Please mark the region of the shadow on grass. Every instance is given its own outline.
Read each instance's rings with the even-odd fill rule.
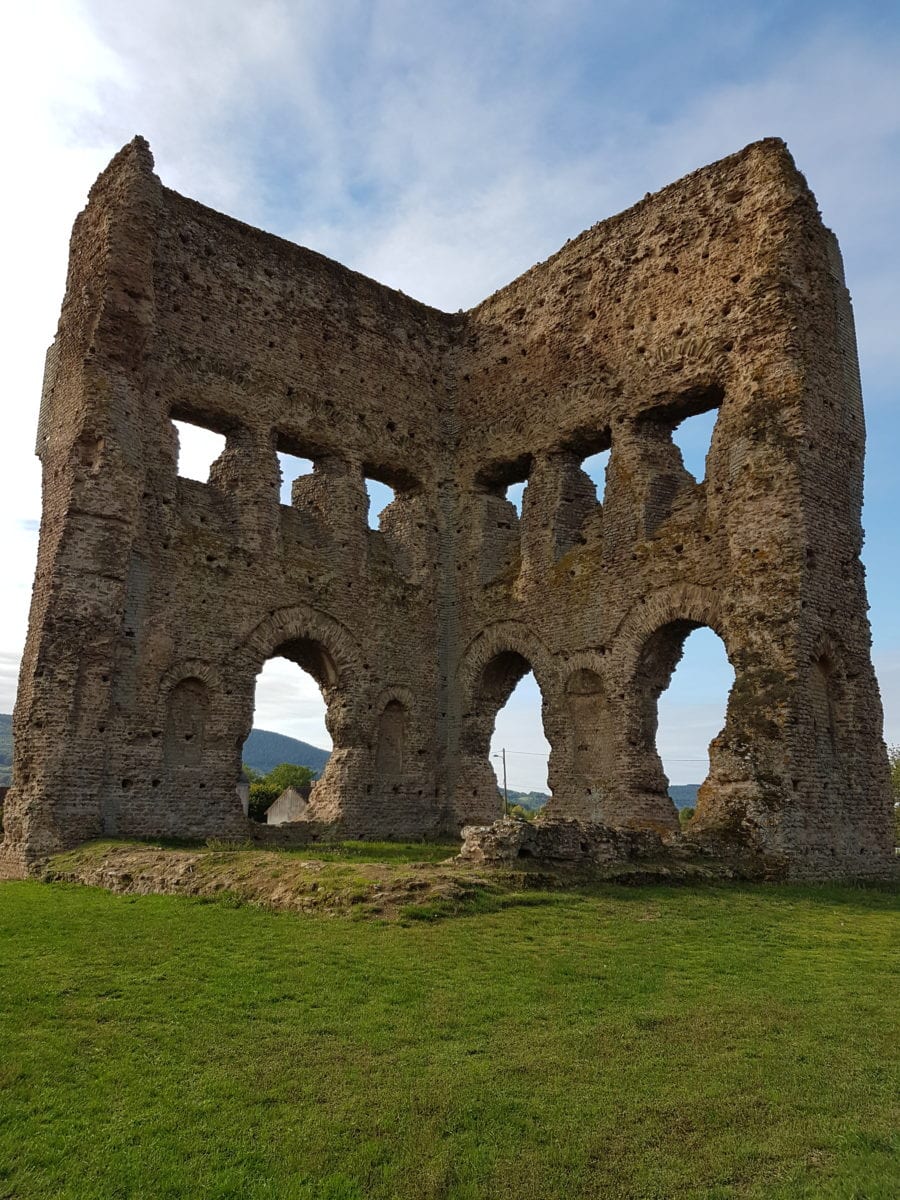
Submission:
[[[451,918],[479,916],[499,912],[510,908],[558,906],[578,902],[579,897],[569,891],[549,892],[508,892],[496,891],[486,887],[472,886],[459,895],[433,898],[419,903],[412,903],[402,906],[399,912],[400,922],[436,922]]]

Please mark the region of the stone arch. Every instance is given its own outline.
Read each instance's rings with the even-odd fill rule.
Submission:
[[[542,715],[545,731],[552,748],[555,737],[551,735],[558,689],[556,665],[546,644],[521,622],[505,621],[489,625],[472,640],[461,656],[457,670],[458,692],[461,705],[459,727],[460,751],[459,770],[454,782],[456,816],[460,824],[493,821],[503,813],[495,775],[489,759],[490,742],[498,713],[521,678],[532,670],[542,694]]]
[[[317,681],[323,689],[334,687],[350,673],[362,673],[362,658],[357,642],[346,626],[328,613],[303,605],[297,605],[273,611],[247,634],[236,649],[235,658],[258,673],[264,663],[284,646],[296,646],[298,653],[308,655],[307,664],[300,663]],[[313,647],[320,647],[323,653],[317,656]]]
[[[222,688],[221,675],[214,665],[205,660],[195,658],[182,660],[172,664],[159,679],[157,690],[161,703],[166,707],[170,693],[183,679],[194,678],[202,682],[213,696]]]
[[[499,621],[485,627],[469,643],[460,656],[457,675],[461,685],[464,703],[468,698],[475,683],[486,666],[500,654],[505,652],[517,654],[528,662],[544,695],[555,689],[557,672],[552,653],[543,641],[524,624],[517,621]]]
[[[677,829],[677,814],[668,793],[668,782],[656,748],[657,703],[681,657],[684,641],[692,630],[708,626],[724,643],[727,655],[734,665],[733,651],[718,595],[710,589],[686,583],[653,591],[632,607],[611,638],[612,652],[604,657],[601,677],[608,681],[609,731],[616,739],[616,749],[610,760],[608,801],[602,805],[602,816],[612,824],[672,830]]]
[[[245,636],[234,651],[232,669],[234,688],[244,716],[238,738],[241,745],[251,728],[256,678],[267,660],[280,656],[296,663],[317,682],[326,704],[326,726],[336,749],[352,744],[365,745],[364,697],[367,668],[363,664],[362,654],[354,637],[344,625],[331,615],[304,605],[295,605],[271,612]]]
[[[406,712],[406,740],[407,748],[425,739],[425,731],[422,724],[420,711],[413,693],[409,688],[401,685],[388,685],[378,693],[370,707],[375,714],[375,733],[377,734],[378,717],[392,703],[400,706]]]
[[[172,663],[161,677],[157,686],[157,729],[162,731],[162,752],[164,766],[200,766],[209,740],[214,734],[214,727],[222,694],[222,681],[218,670],[206,660],[191,658]]]
[[[513,621],[491,624],[472,640],[461,658],[459,673],[461,688],[462,711],[461,738],[463,750],[473,755],[486,757],[497,714],[506,702],[517,684],[529,671],[533,671],[542,696],[542,712],[546,728],[553,698],[557,691],[556,669],[550,652],[544,643],[523,624]]]
[[[812,734],[815,750],[814,761],[824,780],[828,780],[841,770],[847,720],[847,684],[842,665],[843,657],[838,640],[831,633],[825,632],[818,638],[809,663],[807,693],[809,700]]]
[[[560,677],[558,702],[547,716],[545,723],[552,748],[549,780],[552,797],[547,809],[548,815],[616,823],[617,748],[619,743],[619,708],[612,698],[616,690],[609,674],[608,657],[602,649],[593,648],[580,651],[568,657]]]
[[[633,674],[647,639],[664,626],[680,620],[690,622],[694,627],[708,626],[722,639],[731,658],[729,632],[722,612],[719,594],[711,589],[689,584],[679,584],[649,593],[627,613],[612,637],[613,650],[610,671],[627,678]]]

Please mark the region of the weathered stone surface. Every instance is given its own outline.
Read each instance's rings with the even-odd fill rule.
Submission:
[[[669,848],[658,834],[648,830],[617,829],[601,823],[566,819],[528,821],[506,818],[487,826],[470,826],[462,831],[463,842],[459,857],[462,861],[490,865],[513,865],[529,859],[542,864],[560,864],[606,866],[613,864],[664,859]]]
[[[213,212],[162,187],[140,138],[113,159],[75,225],[61,326],[49,355],[38,442],[45,478],[39,563],[15,719],[15,785],[5,805],[5,855],[24,865],[93,835],[246,836],[236,786],[258,670],[276,652],[294,659],[321,683],[335,748],[308,814],[346,836],[429,836],[495,820],[502,808],[487,754],[494,717],[518,679],[532,667],[543,692],[554,815],[664,833],[677,825],[655,744],[656,705],[692,628],[708,624],[722,637],[736,675],[724,729],[714,742],[692,836],[773,860],[797,876],[882,875],[892,859],[890,797],[859,552],[864,429],[851,313],[836,245],[782,142],[767,140],[697,172],[586,232],[469,313],[442,314],[308,251]],[[221,432],[227,443],[206,485],[177,478],[175,417]],[[713,408],[719,412],[703,482],[686,472],[671,432],[684,417]],[[296,482],[290,507],[279,504],[278,449],[314,459],[315,473]],[[367,528],[366,475],[397,489],[377,531]],[[580,465],[586,454],[612,447],[602,505]],[[508,482],[528,478],[521,519],[504,495]]]

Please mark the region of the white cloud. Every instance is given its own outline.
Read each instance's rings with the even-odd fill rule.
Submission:
[[[283,658],[275,658],[268,661],[257,678],[254,723],[255,728],[279,732],[327,749],[331,748],[332,742],[324,724],[325,704],[320,690],[311,676],[293,663]]]

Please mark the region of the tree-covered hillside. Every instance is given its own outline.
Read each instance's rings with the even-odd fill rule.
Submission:
[[[551,798],[546,793],[535,791],[526,793],[508,789],[509,805],[517,805],[533,812],[538,810]],[[684,784],[682,785],[670,785],[669,793],[678,809],[695,806],[699,784]]]
[[[253,729],[244,746],[242,761],[265,776],[277,766],[284,763],[309,767],[317,776],[321,774],[329,757],[328,751],[291,737],[271,731]]]

